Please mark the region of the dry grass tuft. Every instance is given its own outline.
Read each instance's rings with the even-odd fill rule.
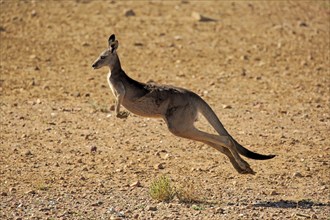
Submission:
[[[180,202],[185,203],[198,203],[202,202],[200,190],[200,187],[196,186],[197,185],[193,183],[188,181],[189,182],[185,182],[184,186],[182,185],[176,189],[176,195]]]
[[[197,185],[190,181],[185,181],[185,183],[178,186],[173,185],[169,178],[164,175],[163,175],[158,178],[154,180],[151,184],[149,191],[150,196],[154,199],[159,201],[163,201],[167,202],[171,201],[176,197],[178,198],[179,202],[184,203],[198,203],[202,202],[200,191],[198,188],[200,189]]]
[[[150,196],[154,199],[159,201],[163,201],[167,202],[173,200],[175,196],[176,192],[175,187],[173,187],[171,182],[169,178],[164,175],[156,179],[152,182],[149,190]]]

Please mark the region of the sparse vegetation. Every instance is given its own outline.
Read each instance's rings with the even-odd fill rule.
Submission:
[[[185,182],[185,186],[175,186],[170,180],[167,176],[163,175],[152,182],[149,190],[150,196],[154,199],[160,201],[164,201],[168,202],[174,199],[175,197],[176,196],[180,202],[185,203],[190,203],[201,202],[200,195],[200,194],[193,183],[189,182]]]
[[[181,203],[197,203],[201,202],[201,195],[197,188],[199,188],[200,187],[196,187],[192,182],[186,182],[185,185],[178,188],[177,187],[176,193],[177,197]]]
[[[151,184],[149,191],[151,197],[156,200],[160,201],[164,201],[167,202],[173,200],[174,196],[175,198],[176,191],[172,184],[170,179],[164,175],[163,175],[158,178],[154,180]]]

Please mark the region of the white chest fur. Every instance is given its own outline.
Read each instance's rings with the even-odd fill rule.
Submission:
[[[117,97],[117,91],[115,89],[114,85],[112,83],[110,77],[111,79],[111,72],[110,70],[107,76],[107,80],[110,88],[114,96]]]

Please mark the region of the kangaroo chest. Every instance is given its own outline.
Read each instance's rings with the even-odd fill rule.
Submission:
[[[117,97],[119,93],[120,89],[118,85],[115,85],[118,84],[118,82],[116,83],[116,81],[112,78],[111,77],[111,72],[109,72],[107,78],[108,83],[111,90],[114,96]]]

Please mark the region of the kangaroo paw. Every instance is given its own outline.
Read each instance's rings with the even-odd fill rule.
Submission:
[[[239,165],[243,165],[240,167],[240,169],[239,173],[244,174],[250,174],[255,175],[256,173],[256,172],[252,170],[252,169],[248,163],[244,161],[242,161],[243,163]]]
[[[116,116],[118,118],[123,119],[128,117],[129,116],[129,112],[124,111],[122,112],[118,112]]]

